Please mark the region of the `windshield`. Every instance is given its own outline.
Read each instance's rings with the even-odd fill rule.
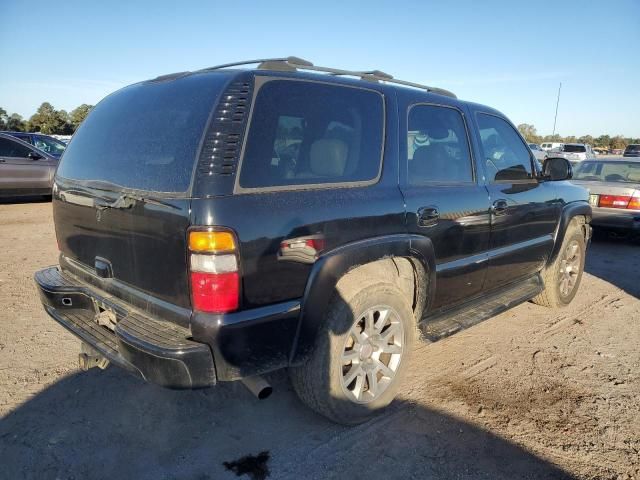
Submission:
[[[586,152],[586,150],[585,146],[579,145],[564,145],[563,150],[564,152],[577,153],[582,153]]]
[[[632,144],[634,145],[629,145],[626,147],[626,151],[627,153],[632,152],[640,152],[640,145]]]
[[[574,172],[573,179],[577,180],[594,181],[633,183],[640,183],[640,162],[627,162],[615,161],[611,162],[593,161],[586,161],[580,163],[576,168]]]
[[[34,136],[34,146],[40,150],[41,150],[52,155],[62,155],[67,146],[62,142],[50,137],[38,136]]]
[[[186,192],[190,186],[193,168],[201,138],[214,102],[229,77],[221,74],[196,74],[163,81],[149,81],[127,87],[105,98],[91,112],[75,134],[62,159],[57,175],[67,179],[89,181],[97,181],[131,189],[169,193]]]
[[[541,148],[536,144],[529,144],[529,147],[533,150],[538,150]]]

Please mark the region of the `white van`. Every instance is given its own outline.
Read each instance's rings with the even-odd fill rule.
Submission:
[[[554,150],[558,150],[560,151],[564,145],[563,143],[549,142],[545,142],[540,145],[541,148],[546,151]]]

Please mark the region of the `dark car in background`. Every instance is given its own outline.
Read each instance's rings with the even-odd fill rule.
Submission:
[[[6,197],[40,195],[51,195],[54,172],[58,163],[58,159],[11,135],[0,133],[0,197]]]
[[[418,327],[434,342],[529,299],[549,307],[568,306],[578,291],[589,239],[591,210],[586,189],[568,183],[572,169],[565,158],[547,159],[543,171],[515,126],[497,109],[460,100],[449,91],[395,79],[380,71],[350,71],[319,66],[291,57],[228,65],[162,76],[123,88],[102,100],[82,123],[61,160],[53,188],[53,211],[60,254],[59,264],[36,273],[41,299],[48,314],[82,340],[81,367],[104,366],[109,361],[150,381],[172,388],[198,388],[241,379],[260,399],[270,392],[261,374],[287,367],[295,391],[308,406],[338,423],[360,423],[391,403],[407,370]]]
[[[39,133],[17,132],[6,131],[0,133],[4,133],[10,135],[34,146],[48,155],[56,158],[60,158],[67,145],[63,142],[51,136]]]
[[[626,147],[624,152],[623,157],[640,157],[640,144],[631,144]]]
[[[588,189],[593,213],[592,227],[629,232],[640,233],[640,158],[616,159],[588,160],[582,162],[575,167],[572,183],[580,185]]]

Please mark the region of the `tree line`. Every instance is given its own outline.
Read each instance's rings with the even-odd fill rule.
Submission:
[[[589,144],[594,147],[603,148],[610,150],[615,149],[623,149],[630,144],[640,144],[640,138],[624,137],[620,135],[615,136],[603,135],[596,137],[589,135],[585,135],[580,137],[572,136],[564,137],[558,134],[542,136],[538,135],[537,131],[534,125],[524,123],[518,125],[518,129],[527,142],[539,144],[548,142],[567,143],[580,143]]]
[[[0,130],[31,132],[39,132],[47,134],[71,135],[85,118],[94,105],[82,104],[70,112],[63,110],[57,110],[48,102],[43,102],[34,114],[27,121],[20,115],[16,113],[8,114],[6,110],[0,107]]]

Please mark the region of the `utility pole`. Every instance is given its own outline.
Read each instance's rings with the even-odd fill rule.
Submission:
[[[557,99],[555,114],[554,120],[554,124],[552,136],[555,135],[556,127],[557,116],[558,112],[558,108],[560,96],[561,89],[562,83],[560,82]]]

